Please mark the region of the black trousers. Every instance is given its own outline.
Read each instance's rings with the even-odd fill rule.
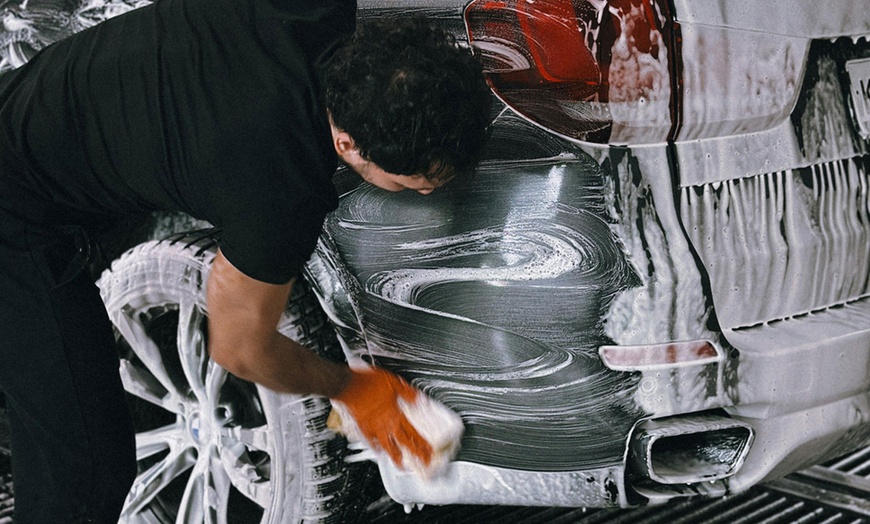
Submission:
[[[44,524],[90,522],[117,523],[121,507],[136,474],[134,433],[119,374],[119,362],[110,323],[96,287],[84,264],[88,243],[80,230],[43,225],[4,211],[0,203],[0,386],[5,394],[12,435],[12,463],[15,494],[15,522]]]

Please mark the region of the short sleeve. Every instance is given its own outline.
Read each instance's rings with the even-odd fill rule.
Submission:
[[[206,199],[201,205],[208,220],[222,229],[221,249],[225,257],[238,269],[249,277],[268,283],[283,284],[296,275],[313,251],[327,213],[337,206],[337,193],[330,179],[335,169],[335,158],[316,146],[330,143],[322,138],[301,143],[297,140],[286,140],[277,145],[274,140],[259,148],[253,145],[242,149],[246,154],[228,149],[221,169],[214,168],[215,181],[207,184]]]
[[[326,213],[323,207],[310,202],[291,209],[280,210],[275,213],[256,211],[249,213],[247,217],[228,222],[223,229],[220,245],[222,253],[232,265],[246,275],[259,281],[276,284],[284,284],[297,275],[313,252],[323,224]]]

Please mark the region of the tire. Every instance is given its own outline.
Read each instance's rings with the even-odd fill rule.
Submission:
[[[251,522],[263,524],[346,522],[361,512],[348,494],[354,479],[364,474],[344,463],[345,441],[324,426],[330,405],[326,399],[279,394],[234,377],[209,359],[206,349],[205,283],[217,243],[209,236],[142,243],[119,258],[98,282],[104,302],[118,334],[122,380],[130,397],[136,430],[138,475],[125,504],[121,523],[222,523]],[[278,326],[280,332],[321,353],[341,354],[336,337],[305,281],[299,281]]]

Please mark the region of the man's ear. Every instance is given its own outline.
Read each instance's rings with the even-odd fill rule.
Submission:
[[[333,125],[331,128],[333,144],[336,152],[343,160],[347,161],[352,160],[354,156],[359,156],[359,152],[352,137],[348,133],[337,128]]]
[[[355,143],[352,138],[347,132],[341,131],[333,132],[333,142],[337,153],[341,155],[346,154],[355,149],[356,149]]]
[[[332,134],[332,144],[335,148],[335,152],[342,158],[347,154],[356,149],[356,145],[353,140],[353,138],[345,131],[338,128],[332,120],[332,115],[327,112],[327,116],[329,117],[329,130]]]

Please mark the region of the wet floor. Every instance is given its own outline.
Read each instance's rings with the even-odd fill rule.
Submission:
[[[544,508],[467,506],[429,507],[406,514],[400,506],[386,500],[370,508],[367,522],[374,524],[466,524],[500,523],[521,524],[625,524],[632,523],[655,524],[778,524],[795,523],[854,524],[870,522],[870,514],[829,505],[823,501],[815,500],[811,493],[801,494],[786,493],[772,487],[762,486],[728,498],[683,501],[662,506],[626,509],[590,510],[571,508]],[[833,498],[838,495],[830,492],[829,497]]]

